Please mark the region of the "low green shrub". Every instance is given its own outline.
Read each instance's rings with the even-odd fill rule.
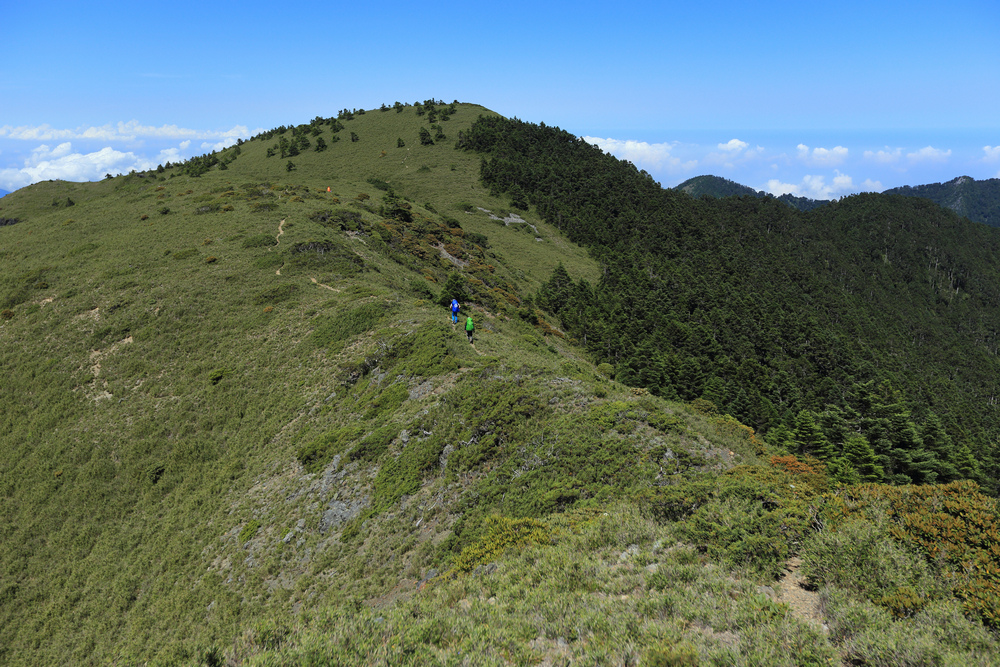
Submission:
[[[400,430],[397,425],[386,425],[378,428],[366,437],[347,453],[347,458],[352,461],[356,460],[377,461],[387,451],[390,444]]]
[[[981,666],[997,664],[1000,659],[1000,647],[995,636],[979,622],[966,616],[957,601],[932,601],[910,618],[895,620],[888,610],[843,589],[828,587],[821,591],[821,605],[830,630],[830,639],[839,646],[844,660],[854,664],[889,666],[904,665],[958,665]]]
[[[878,523],[884,520],[887,535],[923,557],[946,583],[955,597],[963,603],[965,610],[993,628],[1000,628],[1000,506],[996,499],[984,495],[973,481],[964,480],[942,485],[907,486],[898,487],[876,484],[864,484],[844,488],[832,494],[823,514],[833,529],[857,519]],[[913,595],[903,590],[897,597],[883,600],[885,604],[906,610],[912,608]]]
[[[386,388],[375,397],[364,416],[368,420],[377,419],[382,415],[386,413],[390,413],[400,407],[409,398],[409,392],[406,386],[401,383],[396,383]]]
[[[897,617],[912,616],[929,602],[943,593],[938,586],[926,561],[904,545],[892,539],[884,518],[875,522],[856,519],[814,534],[804,543],[801,553],[803,574],[816,585],[833,586],[846,590],[851,590],[886,609]]]
[[[289,300],[298,290],[298,286],[292,283],[284,283],[260,292],[254,298],[255,305],[268,305],[278,303]]]
[[[491,515],[485,519],[485,529],[479,539],[462,550],[453,563],[451,573],[471,572],[477,567],[497,560],[507,549],[521,547],[534,543],[544,543],[550,541],[552,533],[550,528],[540,520],[529,518],[514,519],[498,515]]]
[[[364,426],[357,424],[336,428],[314,439],[302,446],[297,451],[296,456],[305,468],[307,472],[314,473],[321,471],[336,455],[341,453],[353,442],[359,439],[365,432]]]
[[[405,495],[413,494],[421,487],[424,477],[434,470],[439,468],[441,456],[445,446],[445,440],[436,434],[424,439],[411,439],[398,457],[389,459],[383,463],[373,482],[372,511],[381,512],[391,507]]]
[[[261,525],[260,521],[255,519],[248,522],[240,532],[238,538],[239,544],[244,544],[253,538],[259,530]]]
[[[375,328],[383,317],[391,311],[385,305],[376,303],[368,303],[341,311],[334,315],[317,318],[317,322],[310,337],[311,342],[317,347],[326,348],[331,352],[338,352],[343,343]]]
[[[241,246],[248,249],[253,248],[270,247],[278,244],[278,241],[274,235],[268,234],[258,234],[244,239]]]

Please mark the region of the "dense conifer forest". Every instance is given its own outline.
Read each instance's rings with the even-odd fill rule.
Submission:
[[[872,194],[856,195],[803,214],[773,199],[748,196],[713,200],[659,187],[649,175],[556,128],[500,118],[483,118],[459,141],[462,147],[483,153],[481,177],[496,193],[508,193],[514,206],[535,206],[544,218],[593,251],[603,267],[596,285],[556,270],[538,299],[599,359],[617,366],[619,379],[670,399],[705,399],[798,452],[813,454],[831,464],[842,481],[936,482],[972,476],[996,492],[997,466],[1000,287],[996,274],[1000,235],[925,200]]]
[[[960,176],[948,182],[899,187],[886,190],[884,194],[897,194],[910,197],[918,197],[928,199],[971,220],[995,227],[1000,227],[1000,179],[996,178],[977,180],[967,176]]]

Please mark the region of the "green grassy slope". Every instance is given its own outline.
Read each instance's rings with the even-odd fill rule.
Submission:
[[[398,435],[432,416],[446,424],[466,418],[438,406],[449,394],[476,395],[485,386],[500,394],[513,379],[534,389],[521,391],[533,410],[558,413],[546,403],[583,382],[602,382],[576,350],[557,337],[548,341],[504,300],[488,309],[463,299],[480,326],[475,349],[448,322],[446,310],[432,302],[454,264],[433,252],[440,229],[451,231],[448,249],[462,248],[462,232],[487,237],[488,251],[465,243],[484,276],[509,290],[529,294],[559,262],[595,276],[594,261],[537,220],[505,226],[478,207],[503,215],[509,212],[475,183],[476,163],[445,139],[423,147],[417,138],[421,120],[410,106],[405,114],[370,112],[344,124],[360,138],[332,143],[325,152],[296,155],[297,170],[285,171],[286,159],[264,157],[270,142],[248,141],[226,171],[215,168],[195,179],[175,168],[92,183],[41,183],[4,198],[2,216],[20,221],[1,229],[3,382],[3,649],[7,658],[101,662],[118,654],[157,656],[166,647],[229,637],[261,607],[316,603],[314,587],[381,593],[384,581],[326,582],[341,549],[325,516],[332,496],[343,497],[348,514],[373,503],[369,476],[382,454],[352,462],[341,491],[304,470],[296,454],[337,429],[350,428],[349,444],[377,430],[379,448],[403,448]],[[412,209],[411,238],[375,234],[383,193],[368,180],[387,181]],[[443,126],[454,135],[486,110],[464,104]],[[345,213],[349,229],[309,218],[318,212]],[[306,544],[293,549],[280,539],[293,528]],[[573,376],[566,388],[548,383],[555,376]],[[381,503],[397,502],[401,493],[390,487]],[[399,538],[398,550],[413,551],[412,537]],[[275,489],[297,500],[272,497]],[[409,147],[395,148],[399,135]]]
[[[971,661],[998,655],[980,606],[961,607],[961,593],[989,591],[992,579],[951,581],[942,560],[932,572],[909,546],[879,557],[899,566],[882,591],[859,590],[856,581],[815,568],[836,633],[830,636],[796,616],[769,590],[788,556],[831,548],[811,535],[833,535],[848,510],[826,516],[822,465],[780,458],[746,428],[703,403],[673,404],[618,384],[527,302],[561,262],[574,277],[597,280],[598,264],[530,211],[515,211],[478,183],[479,159],[452,146],[485,108],[458,104],[433,145],[421,145],[419,130],[433,125],[413,107],[353,115],[336,134],[327,122],[299,128],[328,149],[267,157],[286,129],[221,152],[224,162],[193,178],[183,165],[86,184],[43,182],[0,199],[0,247],[0,556],[0,662],[7,664],[533,664],[575,657],[592,663],[703,664],[823,664],[839,655],[868,660],[904,637],[924,637],[911,655]],[[437,301],[448,280],[478,324],[473,347]],[[889,519],[867,517],[874,535],[889,544]],[[949,492],[959,511],[968,499],[990,504],[966,488]],[[964,644],[932,635],[943,619]]]

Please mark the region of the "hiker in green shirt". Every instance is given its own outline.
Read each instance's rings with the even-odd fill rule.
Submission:
[[[465,327],[469,342],[472,344],[473,342],[473,333],[475,328],[472,317],[468,315],[466,322]]]

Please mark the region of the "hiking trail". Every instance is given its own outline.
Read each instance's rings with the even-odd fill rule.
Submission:
[[[276,241],[275,246],[272,246],[269,251],[280,244],[280,238],[284,233],[283,228],[286,222],[286,219],[282,219],[279,223],[278,231],[275,239]],[[321,287],[334,292],[341,292],[341,290],[319,282],[315,277],[310,277],[311,282]],[[276,275],[281,275],[281,269],[284,265],[284,264],[276,270]]]
[[[824,632],[829,632],[820,608],[819,593],[806,589],[807,581],[800,573],[801,559],[797,556],[789,559],[785,565],[785,572],[777,582],[778,586],[777,601],[788,606],[793,616],[816,626],[820,626]]]

